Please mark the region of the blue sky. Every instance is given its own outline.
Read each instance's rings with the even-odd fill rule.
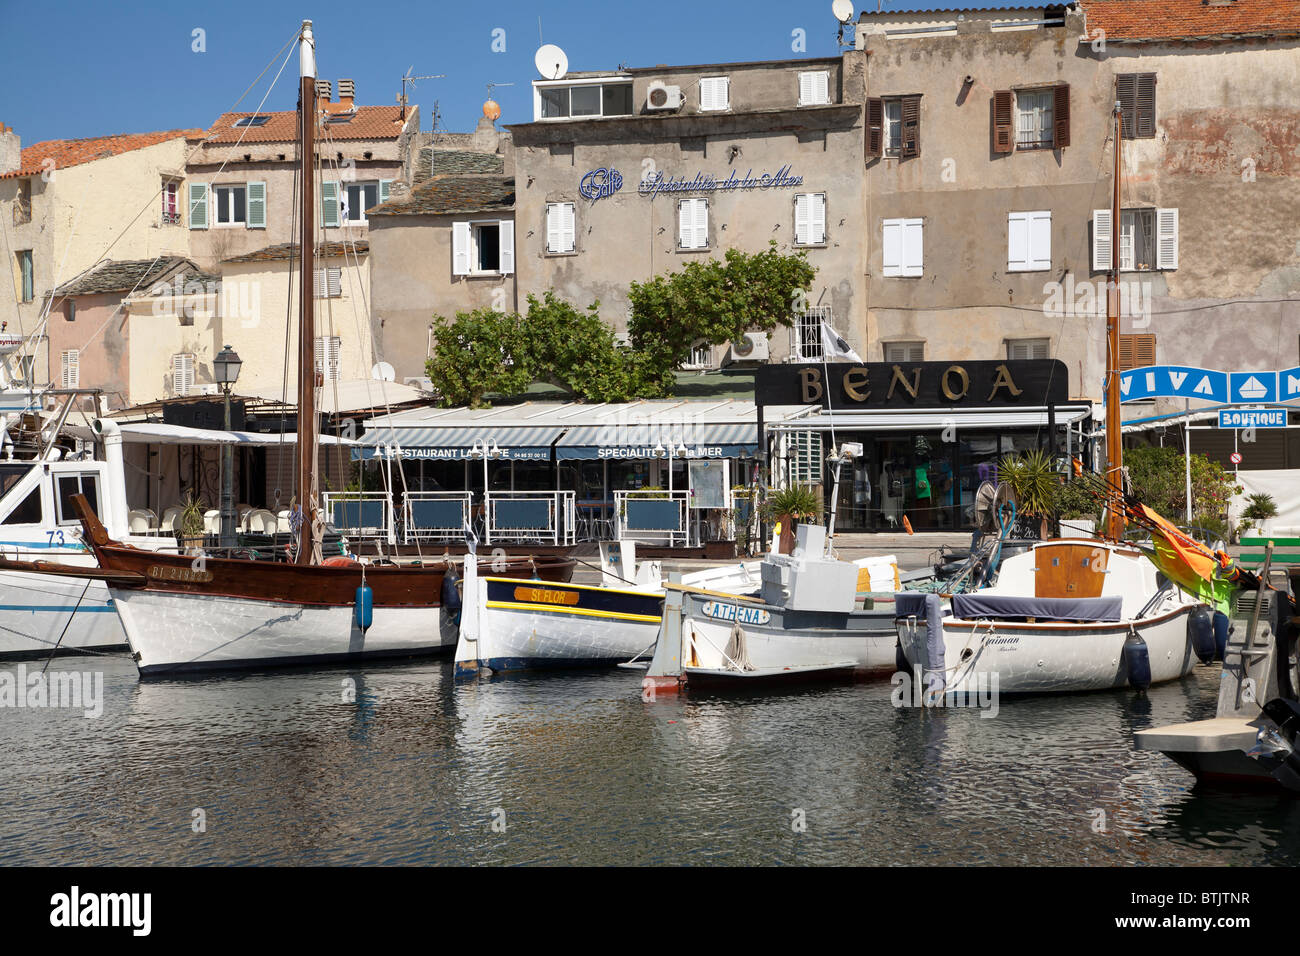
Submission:
[[[402,75],[413,65],[415,74],[446,74],[446,79],[420,81],[410,98],[421,107],[422,128],[428,129],[435,99],[445,129],[468,132],[478,120],[489,83],[514,83],[493,93],[503,110],[502,124],[531,121],[531,81],[537,76],[532,60],[541,38],[564,48],[574,70],[835,55],[837,26],[829,0],[755,0],[727,3],[705,0],[659,0],[635,3],[583,0],[556,3],[537,0],[388,2],[325,0],[295,4],[241,0],[217,3],[62,2],[26,3],[0,0],[7,41],[0,62],[0,121],[16,129],[24,143],[176,128],[207,127],[234,103],[306,16],[315,22],[322,79],[354,78],[361,104],[395,104]],[[267,100],[267,109],[293,109],[296,98],[296,56]],[[921,9],[945,5],[921,0],[888,0],[886,10]],[[240,107],[253,110],[265,92],[274,68]],[[792,50],[795,30],[805,30],[806,51]],[[203,30],[205,52],[193,51],[195,29]],[[495,30],[504,30],[504,52],[493,52]]]

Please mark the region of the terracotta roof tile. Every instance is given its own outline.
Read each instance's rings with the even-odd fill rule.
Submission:
[[[1300,36],[1300,4],[1295,0],[1232,0],[1226,3],[1201,0],[1082,0],[1089,36],[1099,29],[1105,32],[1107,40],[1118,41],[1227,38],[1247,35]]]
[[[299,248],[297,242],[289,242],[263,248],[255,251],[228,258],[222,261],[229,263],[242,263],[285,260],[299,257]],[[315,254],[318,259],[328,258],[351,257],[354,253],[358,256],[368,254],[369,244],[367,240],[358,240],[350,242],[329,242],[319,245]]]
[[[398,215],[441,214],[512,210],[515,202],[515,185],[513,177],[478,175],[474,176],[438,176],[415,185],[407,196],[392,199],[368,211],[366,216]]]
[[[291,142],[297,139],[297,111],[279,112],[235,112],[223,114],[209,130],[205,142],[212,144],[233,144],[240,141],[244,143]],[[400,106],[359,106],[346,122],[336,119],[327,123],[328,136],[334,140],[383,139],[396,140],[401,134],[406,123],[414,113],[408,110],[407,119],[402,120]],[[235,128],[237,120],[264,115],[268,120],[262,125]],[[334,114],[338,117],[347,114]]]
[[[0,179],[24,177],[40,174],[48,168],[62,169],[148,147],[174,139],[202,134],[202,130],[173,129],[173,130],[133,134],[123,134],[72,140],[54,140],[37,143],[22,149],[19,169],[2,175]],[[53,161],[53,167],[47,166],[47,161]]]

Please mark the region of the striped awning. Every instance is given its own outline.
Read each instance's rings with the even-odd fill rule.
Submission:
[[[756,424],[751,422],[699,423],[686,421],[623,425],[616,423],[571,427],[556,446],[557,458],[561,460],[636,459],[662,458],[671,455],[689,458],[729,458],[750,457],[756,454],[758,446]]]
[[[378,427],[365,433],[353,455],[357,460],[378,457],[401,457],[408,460],[465,460],[474,457],[469,453],[476,443],[486,442],[494,452],[500,450],[499,460],[550,460],[552,445],[565,429],[558,426],[480,425],[469,427],[432,426],[396,427]]]

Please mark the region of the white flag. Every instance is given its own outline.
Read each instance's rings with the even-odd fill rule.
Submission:
[[[826,321],[822,319],[821,326],[821,334],[824,358],[829,361],[834,360],[843,360],[856,363],[862,363],[862,359],[849,345]]]

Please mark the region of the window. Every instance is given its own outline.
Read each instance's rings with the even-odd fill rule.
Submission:
[[[233,226],[246,224],[247,218],[247,190],[244,184],[220,186],[213,187],[214,199],[216,210],[215,220],[217,225]]]
[[[0,523],[7,525],[14,525],[37,524],[43,523],[43,513],[41,488],[38,484],[25,496],[23,500],[10,511]]]
[[[993,101],[993,152],[1003,154],[1023,150],[1060,149],[1070,146],[1069,84],[1056,85],[1026,89],[995,91]]]
[[[79,350],[66,350],[61,353],[61,373],[60,378],[61,388],[68,389],[79,388]]]
[[[795,232],[795,245],[821,245],[826,243],[826,195],[819,193],[796,195],[794,204]]]
[[[323,267],[314,270],[314,298],[328,298],[341,297],[341,267]]]
[[[490,220],[475,222],[454,222],[452,232],[453,275],[513,274],[514,270],[514,223],[510,220]]]
[[[1179,223],[1178,208],[1145,208],[1123,210],[1121,214],[1120,245],[1120,270],[1125,271],[1174,270],[1178,268]],[[1110,210],[1093,210],[1093,271],[1109,271],[1112,263],[1112,219]]]
[[[367,223],[365,212],[387,199],[387,189],[383,189],[381,199],[381,185],[379,181],[348,183],[344,184],[340,200],[340,217],[344,222]]]
[[[341,350],[341,338],[337,336],[320,336],[315,339],[314,348],[316,372],[322,376],[325,381],[336,381],[340,380]]]
[[[186,396],[194,392],[195,384],[195,368],[194,357],[193,353],[181,353],[172,355],[171,365],[173,393],[177,396]]]
[[[558,86],[537,86],[536,119],[576,118],[633,115],[633,88],[631,82],[597,83]]]
[[[889,363],[920,363],[924,361],[924,341],[884,342],[884,360]]]
[[[699,81],[700,99],[700,110],[705,111],[720,111],[729,109],[729,77],[722,76],[720,77],[704,77]]]
[[[19,301],[25,303],[33,301],[34,297],[34,283],[33,254],[31,250],[21,250],[16,253],[16,261],[19,274]]]
[[[1122,135],[1124,139],[1151,138],[1155,137],[1155,107],[1156,73],[1140,73],[1136,74],[1121,74],[1116,76],[1116,96],[1121,106]]]
[[[266,124],[270,117],[267,115],[258,114],[240,118],[232,124],[232,128],[260,127]]]
[[[1051,211],[1035,211],[1031,212],[1013,212],[1008,214],[1008,271],[1042,271],[1051,269]]]
[[[883,221],[882,234],[882,270],[885,277],[920,277],[923,273],[922,266],[923,250],[922,219],[887,219]]]
[[[56,512],[57,523],[61,525],[78,524],[79,520],[71,498],[78,494],[84,495],[97,515],[103,515],[98,492],[98,480],[95,474],[82,473],[60,475],[57,479]]]
[[[799,106],[820,105],[830,104],[829,89],[829,71],[822,71],[799,72]]]
[[[679,248],[691,250],[708,248],[708,200],[704,198],[692,198],[679,201]]]
[[[179,182],[172,180],[165,180],[162,185],[161,201],[162,205],[161,212],[161,223],[166,224],[178,224],[180,219],[178,194],[179,190]]]
[[[821,482],[823,474],[822,432],[808,430],[791,432],[789,442],[789,467],[791,484],[807,484]]]
[[[1119,339],[1119,369],[1122,371],[1136,368],[1156,365],[1156,336],[1152,334],[1120,334]]]
[[[573,253],[576,248],[575,203],[548,203],[546,215],[546,251],[551,254]]]
[[[64,303],[64,314],[65,320],[70,322],[75,321],[76,315],[76,300],[73,298],[67,298]]]
[[[869,98],[867,108],[868,124],[867,151],[868,157],[892,156],[902,158],[919,156],[919,138],[920,94],[888,98]]]
[[[793,361],[802,362],[818,362],[824,359],[823,324],[832,324],[833,318],[831,306],[811,306],[801,313],[796,313],[792,326],[791,356]]]
[[[1009,339],[1006,343],[1008,360],[1044,360],[1050,358],[1050,341],[1046,338],[1027,338],[1023,339]]]
[[[31,222],[31,197],[32,185],[30,179],[19,179],[13,210],[13,225],[21,225]]]

